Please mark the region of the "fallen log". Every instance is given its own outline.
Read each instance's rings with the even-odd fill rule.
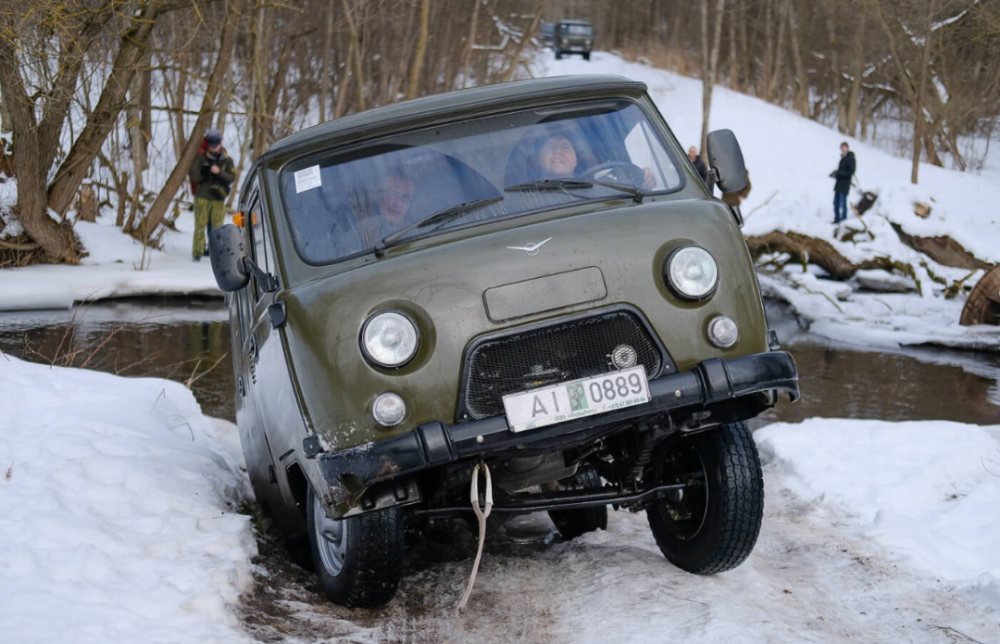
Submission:
[[[1000,264],[985,274],[973,288],[968,297],[962,311],[959,323],[964,326],[983,324],[1000,325]]]
[[[902,242],[911,248],[926,255],[941,265],[971,270],[983,269],[988,271],[993,265],[980,260],[965,249],[957,242],[947,236],[931,237],[918,237],[909,235],[897,224],[891,223],[893,229]]]
[[[913,267],[888,258],[880,257],[854,264],[842,255],[827,241],[795,232],[773,231],[764,235],[747,237],[746,241],[752,257],[756,260],[762,255],[770,253],[788,253],[794,261],[805,265],[810,263],[820,267],[835,279],[844,280],[850,279],[859,270],[875,269],[898,270],[915,278]],[[979,269],[988,270],[994,265],[978,259],[950,237],[918,237],[909,235],[896,225],[891,224],[903,243],[942,265],[974,271]]]
[[[853,264],[839,253],[829,242],[798,233],[774,231],[765,235],[748,237],[747,244],[752,256],[755,260],[766,253],[787,253],[803,265],[811,263],[822,268],[835,279],[846,280],[853,276],[859,267]]]

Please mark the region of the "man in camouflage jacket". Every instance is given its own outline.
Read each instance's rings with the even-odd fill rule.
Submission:
[[[206,244],[206,226],[212,229],[223,226],[225,211],[224,204],[235,178],[234,163],[222,147],[222,135],[218,130],[210,129],[205,134],[205,150],[197,156],[190,171],[190,180],[196,185],[194,204],[195,225],[192,251],[194,261],[199,261],[205,252]]]

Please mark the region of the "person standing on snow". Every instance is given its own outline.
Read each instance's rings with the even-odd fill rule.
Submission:
[[[834,209],[835,217],[833,223],[838,224],[847,219],[847,197],[856,168],[855,154],[849,150],[848,142],[843,142],[840,147],[841,157],[838,167],[829,177],[836,179],[834,190]]]
[[[231,185],[235,179],[235,173],[233,161],[222,147],[222,135],[218,130],[210,129],[205,134],[206,150],[197,156],[190,171],[190,179],[196,186],[194,204],[195,224],[192,251],[194,261],[199,261],[205,252],[206,244],[206,227],[210,225],[212,229],[223,226],[225,207],[224,202],[230,191]]]
[[[701,178],[703,183],[707,186],[709,185],[707,167],[698,154],[695,147],[691,146],[688,151],[688,156]]]

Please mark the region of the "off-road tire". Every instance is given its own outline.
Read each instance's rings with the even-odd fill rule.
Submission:
[[[585,53],[583,53],[583,59],[586,61],[590,61],[591,55],[590,51]]]
[[[562,510],[552,510],[548,511],[549,516],[563,538],[569,540],[599,529],[607,530],[608,511],[606,506],[602,506]],[[573,489],[600,489],[602,485],[600,477],[594,468],[588,465],[581,465],[566,487]]]
[[[557,50],[556,52],[555,50],[555,59],[560,60],[562,57],[562,52]]]
[[[307,521],[311,555],[322,590],[330,601],[349,607],[376,608],[385,605],[394,597],[401,577],[404,545],[404,522],[396,507],[376,511],[334,522],[327,518],[310,487],[307,502]],[[331,535],[338,536],[339,548],[331,543]],[[335,559],[339,560],[340,566],[330,564]],[[343,557],[334,557],[333,552],[338,552]],[[321,554],[321,548],[325,548],[325,554]]]
[[[749,429],[741,422],[723,426],[690,440],[674,442],[658,454],[653,473],[664,484],[693,481],[697,484],[687,488],[682,498],[661,498],[647,509],[647,516],[651,530],[663,555],[677,567],[694,574],[711,574],[730,570],[741,564],[750,554],[758,537],[762,520],[764,504],[763,478],[758,451]]]

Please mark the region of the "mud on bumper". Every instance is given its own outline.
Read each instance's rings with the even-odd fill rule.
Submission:
[[[372,485],[469,457],[483,456],[516,450],[548,450],[586,442],[601,434],[601,430],[634,419],[688,408],[709,410],[727,402],[762,393],[786,392],[793,402],[799,398],[798,372],[793,357],[785,351],[775,351],[728,360],[712,359],[701,362],[690,371],[663,377],[649,382],[651,402],[525,432],[511,433],[504,415],[451,425],[438,421],[426,423],[408,433],[382,441],[333,453],[318,452],[315,437],[307,438],[304,445],[307,456],[316,458],[322,473],[334,494],[334,503],[339,504],[359,496]]]

